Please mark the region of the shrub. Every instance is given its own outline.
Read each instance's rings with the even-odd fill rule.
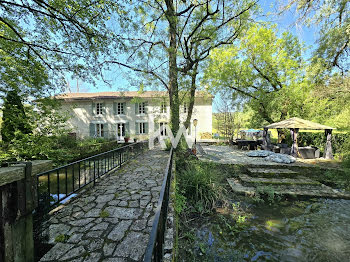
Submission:
[[[325,172],[324,176],[318,178],[319,181],[327,185],[328,185],[349,191],[350,191],[350,169],[338,170],[333,169]]]
[[[170,151],[172,146],[170,139],[171,138],[167,138],[165,141],[166,149],[164,150],[169,151]]]
[[[345,133],[333,133],[332,138],[332,144],[333,152],[339,159],[343,160],[345,165],[350,165],[350,132]],[[324,132],[320,132],[315,133],[311,132],[303,132],[298,134],[298,145],[302,147],[303,146],[315,146],[319,148],[322,153],[324,152],[325,142],[326,144],[326,138]]]
[[[183,196],[182,200],[187,202],[188,205],[193,207],[200,213],[204,213],[210,211],[214,206],[216,202],[220,197],[224,189],[218,184],[218,175],[216,170],[211,163],[204,163],[199,161],[193,160],[187,160],[179,158],[176,162],[177,170],[177,180],[178,184],[177,186],[178,190],[177,192]]]
[[[66,134],[47,136],[41,136],[33,134],[24,134],[20,132],[16,132],[15,137],[10,143],[3,146],[0,155],[0,161],[3,162],[7,161],[24,160],[46,159],[53,160],[54,165],[60,165],[84,158],[106,151],[116,148],[119,145],[114,141],[107,141],[103,139],[89,139],[78,140]]]
[[[281,196],[276,193],[272,186],[258,186],[256,189],[255,197],[252,199],[256,202],[264,202],[270,204],[270,205],[281,200]]]
[[[212,134],[208,132],[202,132],[204,133],[200,133],[200,138],[203,139],[212,139]]]

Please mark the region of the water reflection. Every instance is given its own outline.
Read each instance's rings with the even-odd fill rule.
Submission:
[[[219,215],[214,217],[197,231],[197,241],[195,249],[196,258],[205,258],[205,261],[315,261],[319,262],[334,261],[350,261],[350,200],[315,200],[309,201],[284,202],[277,206],[261,206],[251,207],[249,211],[254,215],[249,220],[249,226],[234,234],[228,230],[228,227],[223,225]]]

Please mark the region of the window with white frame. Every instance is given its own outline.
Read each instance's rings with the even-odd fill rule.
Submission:
[[[186,113],[188,112],[188,107],[187,103],[184,103],[183,108],[183,112]]]
[[[147,133],[146,128],[146,123],[144,122],[140,122],[142,123],[138,123],[139,127],[139,134],[146,134]]]
[[[101,103],[96,103],[96,114],[98,115],[102,115],[103,113],[103,104]]]
[[[98,123],[96,124],[95,125],[95,133],[96,137],[104,137],[104,125],[99,123]]]
[[[160,122],[159,125],[160,132],[161,136],[167,136],[166,125],[168,124],[165,122]]]
[[[146,102],[142,102],[138,104],[138,113],[141,114],[145,114],[146,112]]]
[[[123,115],[124,113],[124,103],[117,103],[117,114],[119,115]]]
[[[162,102],[161,105],[161,113],[167,113],[167,106],[166,102]]]

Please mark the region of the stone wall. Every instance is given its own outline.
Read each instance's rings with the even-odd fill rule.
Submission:
[[[25,163],[15,164],[9,167],[0,168],[0,261],[9,262],[29,262],[34,261],[33,223],[32,213],[36,206],[37,201],[36,194],[36,174],[49,169],[52,167],[51,161],[35,161]]]

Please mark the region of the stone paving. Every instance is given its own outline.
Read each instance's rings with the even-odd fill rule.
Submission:
[[[100,262],[142,261],[145,250],[147,245],[161,186],[169,152],[156,149],[147,152],[128,162],[120,169],[104,176],[94,187],[87,190],[78,197],[68,203],[54,214],[48,222],[48,228],[47,232],[50,243],[55,243],[54,247],[42,257],[40,261],[70,261],[74,262],[91,261]]]
[[[219,163],[226,164],[237,164],[259,166],[259,165],[266,166],[309,166],[308,161],[303,160],[298,158],[296,162],[287,164],[279,163],[274,162],[265,160],[264,158],[252,157],[247,156],[247,153],[252,151],[236,149],[231,146],[221,146],[202,144],[202,147],[204,152],[203,154],[199,154],[199,158],[203,160],[212,161]],[[312,161],[318,161],[313,159]]]
[[[267,190],[267,192],[273,192],[279,195],[284,195],[296,197],[310,197],[350,199],[350,194],[337,189],[334,189],[310,178],[306,177],[301,173],[286,169],[256,168],[248,168],[248,174],[240,174],[235,178],[228,178],[227,181],[234,192],[252,196],[257,194],[262,190]],[[287,173],[289,177],[284,177]]]
[[[248,167],[249,174],[242,174],[235,178],[228,178],[227,181],[234,192],[241,193],[247,195],[255,195],[258,186],[263,186],[273,188],[275,193],[283,195],[289,195],[305,197],[314,197],[335,198],[350,199],[350,194],[337,189],[335,189],[303,176],[303,173],[295,172],[292,170],[287,169],[287,167],[312,167],[309,162],[299,158],[293,163],[286,164],[273,162],[265,160],[264,158],[252,157],[247,156],[247,151],[235,149],[233,146],[221,146],[201,144],[202,150],[204,152],[198,151],[198,155],[201,160],[208,161],[212,161],[223,164],[237,164],[249,166]],[[317,159],[311,160],[317,162]]]
[[[322,184],[318,185],[279,185],[279,186],[272,184],[266,184],[263,186],[267,186],[271,189],[273,189],[274,194],[291,196],[298,197],[304,197],[313,198],[318,197],[323,198],[350,199],[350,194],[348,193],[341,192],[337,190]],[[252,196],[256,195],[257,189],[257,185],[243,185],[241,179],[232,178],[228,178],[227,181],[234,192],[244,194],[248,196]]]

